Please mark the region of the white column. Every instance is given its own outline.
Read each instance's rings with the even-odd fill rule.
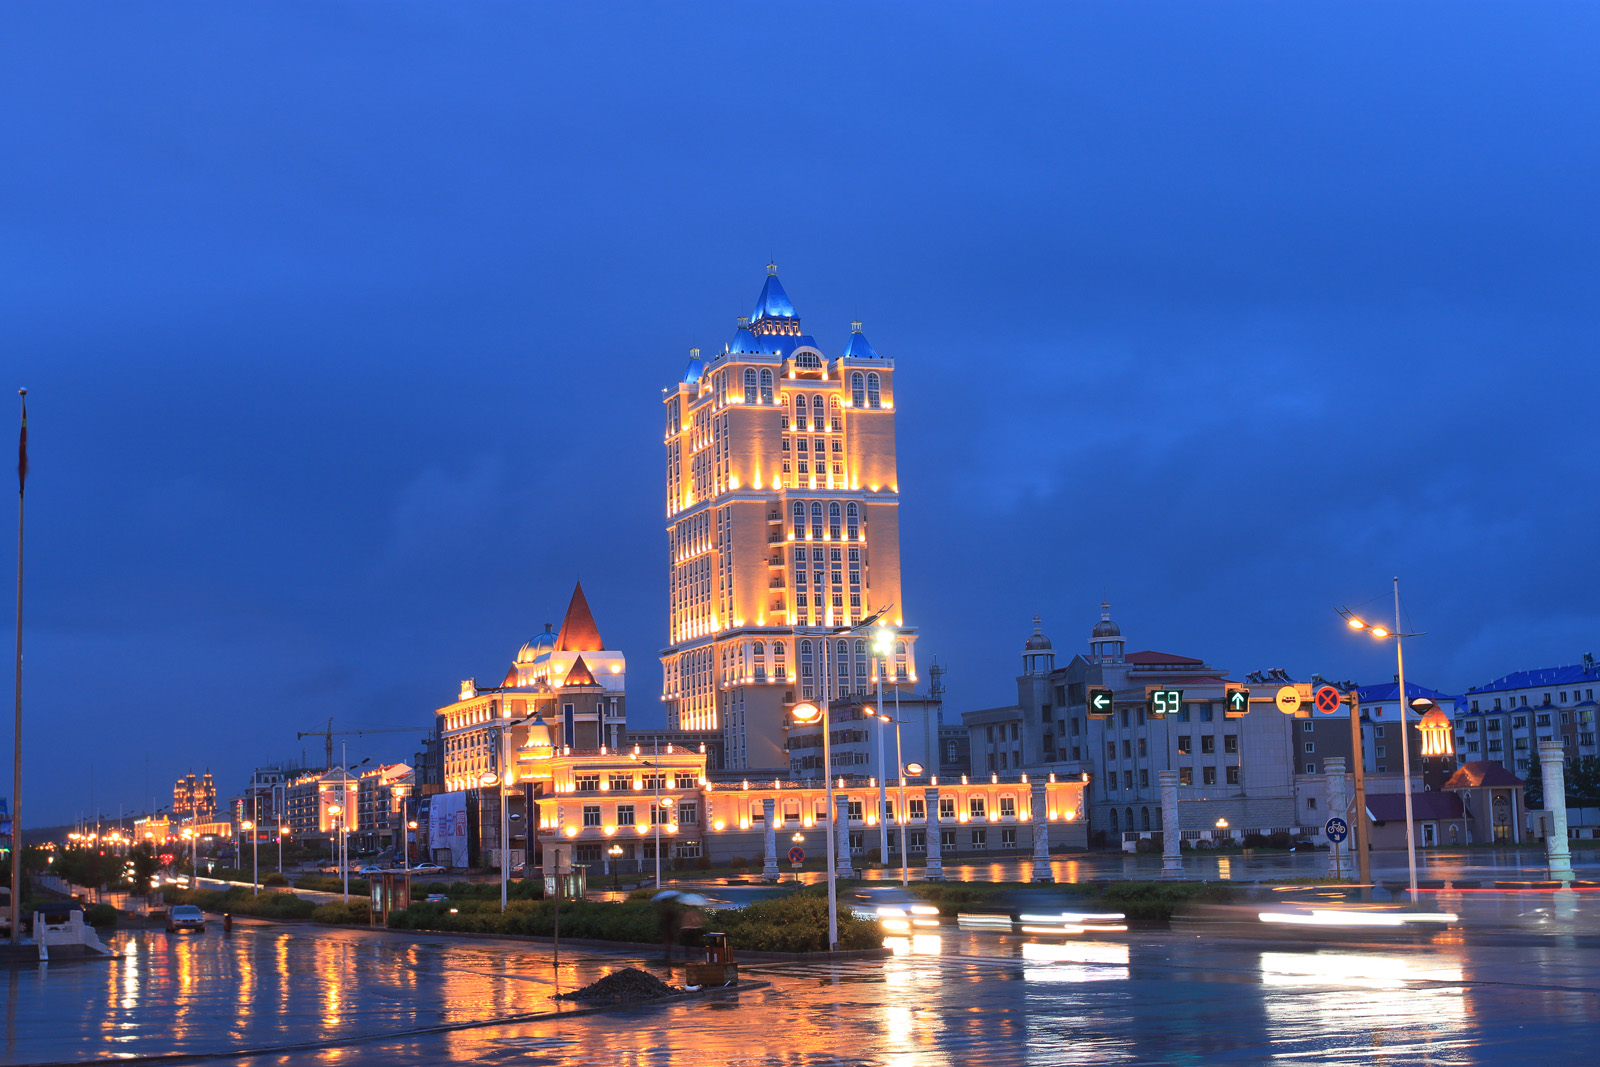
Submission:
[[[932,881],[943,881],[945,877],[942,864],[939,816],[938,812],[939,796],[937,787],[925,788],[925,821],[926,855],[925,880]]]
[[[1328,819],[1336,818],[1345,819],[1348,827],[1345,773],[1345,760],[1341,757],[1331,757],[1324,761],[1327,813]],[[1345,877],[1347,864],[1343,861],[1348,852],[1350,837],[1344,844],[1329,842],[1328,865],[1328,876],[1335,878]]]
[[[1163,863],[1160,876],[1165,879],[1182,877],[1184,873],[1180,850],[1181,830],[1178,809],[1178,798],[1177,793],[1179,772],[1175,769],[1157,771],[1162,808],[1163,842]]]
[[[836,809],[835,813],[836,851],[837,864],[836,877],[851,877],[854,873],[851,857],[849,839],[848,797],[841,794],[835,797]]]
[[[779,881],[779,869],[777,863],[777,849],[775,823],[775,798],[763,798],[765,858],[762,876],[765,881],[774,882]]]
[[[1049,853],[1049,815],[1047,806],[1046,787],[1045,782],[1033,782],[1030,818],[1033,834],[1033,863],[1032,882],[1054,882]]]
[[[1564,777],[1564,754],[1561,742],[1552,740],[1538,742],[1538,755],[1541,762],[1545,807],[1551,813],[1553,825],[1546,839],[1549,878],[1568,884],[1575,878],[1570,859]]]

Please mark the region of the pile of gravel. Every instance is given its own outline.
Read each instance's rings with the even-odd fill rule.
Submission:
[[[569,993],[559,994],[557,999],[583,1000],[649,1000],[678,994],[683,991],[665,983],[651,974],[634,968],[626,968],[609,974],[589,986]]]

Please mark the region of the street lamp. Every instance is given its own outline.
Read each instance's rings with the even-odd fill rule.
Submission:
[[[907,772],[910,768],[903,764],[903,756],[901,746],[901,727],[905,721],[896,717],[891,719],[887,714],[880,710],[874,714],[882,725],[880,729],[892,724],[895,730],[898,782],[897,814],[900,827],[902,862],[902,886],[908,885],[908,845],[906,839],[907,829],[905,788]],[[882,806],[882,789],[880,785],[880,811]],[[920,765],[912,765],[920,771]],[[880,756],[885,746],[880,747]],[[880,757],[880,774],[882,761]],[[886,828],[884,834],[885,839],[887,835]]]
[[[1422,636],[1421,633],[1402,633],[1398,584],[1398,577],[1393,577],[1393,589],[1395,624],[1393,631],[1380,625],[1370,625],[1344,607],[1338,611],[1352,630],[1365,630],[1378,640],[1394,638],[1397,661],[1397,702],[1399,706],[1401,731],[1404,811],[1408,864],[1410,901],[1414,903],[1418,894],[1409,755],[1409,736],[1407,728],[1408,704],[1404,673],[1402,638]],[[1360,760],[1364,755],[1358,751],[1353,757]],[[1365,846],[1363,842],[1363,859]]]
[[[403,856],[403,866],[408,876],[409,874],[409,849],[411,841],[411,835],[418,829],[418,821],[413,819],[406,822],[403,844],[404,855]]]
[[[1215,825],[1220,835],[1225,835],[1229,825],[1228,820],[1225,817],[1216,819]],[[1219,842],[1228,838],[1219,835]]]
[[[253,871],[253,895],[259,895],[259,870],[256,846],[255,824],[254,820],[241,820],[241,829],[250,835],[252,839]]]
[[[348,865],[346,853],[346,838],[344,832],[343,807],[336,802],[328,806],[327,810],[329,815],[335,819],[335,828],[337,847],[337,852],[343,885],[344,901],[348,903]]]
[[[282,815],[280,810],[278,816],[280,823],[278,827],[278,872],[281,876],[283,868],[283,846],[284,840],[290,832],[290,827],[281,824]]]
[[[502,754],[501,766],[507,781],[512,777],[510,746],[512,727],[530,722],[522,750],[532,759],[541,761],[553,758],[554,751],[552,731],[539,712],[531,716],[506,721],[501,729]],[[509,876],[509,799],[504,783],[500,790],[501,832],[501,851],[500,872],[502,913],[507,909]],[[531,862],[537,832],[538,810],[532,813],[524,813],[525,847],[524,872]],[[559,856],[557,856],[555,875],[560,884]]]

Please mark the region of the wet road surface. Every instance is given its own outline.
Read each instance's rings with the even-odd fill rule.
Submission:
[[[179,1053],[244,1064],[423,1064],[794,1065],[1221,1064],[1266,1062],[1424,1064],[1594,1063],[1591,1022],[1600,1015],[1600,939],[1586,932],[1600,899],[1587,896],[1563,922],[1533,900],[1498,904],[1499,913],[1525,922],[1440,933],[1430,942],[1309,943],[1302,939],[1255,940],[1182,932],[1140,932],[1097,940],[970,936],[950,930],[907,943],[889,960],[745,965],[746,975],[772,984],[731,997],[581,1015],[553,1014],[507,1023],[492,1020],[557,1011],[549,996],[638,960],[598,951],[562,952],[560,972],[552,971],[549,946],[309,927],[253,926],[179,937],[155,931],[118,935],[122,958],[0,973],[4,1003],[0,1063],[26,1064]],[[226,1054],[241,1048],[281,1050],[242,1059]],[[448,1031],[410,1032],[477,1022],[490,1024]]]

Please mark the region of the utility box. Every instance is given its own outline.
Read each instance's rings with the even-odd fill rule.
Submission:
[[[705,943],[705,958],[703,962],[692,962],[687,964],[685,980],[687,984],[704,987],[732,986],[738,983],[738,969],[727,943],[727,934],[718,932],[708,932],[703,935]]]

